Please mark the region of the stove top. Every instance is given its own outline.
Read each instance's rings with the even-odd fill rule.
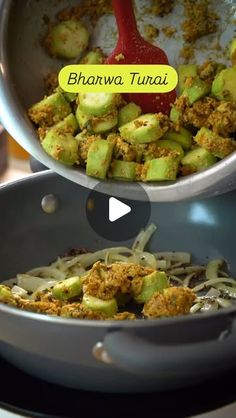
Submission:
[[[128,416],[145,417],[155,412],[155,415],[161,418],[180,418],[194,416],[208,411],[212,411],[223,406],[236,401],[235,381],[236,377],[236,369],[229,374],[220,376],[211,381],[208,381],[201,385],[175,391],[147,394],[118,395],[87,392],[64,388],[32,377],[26,374],[8,363],[4,360],[0,358],[0,374],[1,378],[0,399],[0,408],[13,412],[25,417],[50,418],[77,418],[81,415],[108,418]]]

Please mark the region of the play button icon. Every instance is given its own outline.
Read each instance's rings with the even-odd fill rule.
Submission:
[[[113,197],[109,198],[109,220],[110,222],[114,222],[131,212],[131,207],[127,205],[119,200]]]
[[[142,200],[138,201],[121,197],[121,200],[113,188],[113,195],[109,195],[102,193],[103,187],[103,183],[99,183],[88,195],[86,207],[86,213],[88,221],[93,230],[100,236],[106,239],[114,242],[118,241],[123,242],[135,238],[142,229],[146,227],[149,221],[151,212],[151,205],[147,195],[142,186],[136,185],[141,188],[139,193],[142,193]]]

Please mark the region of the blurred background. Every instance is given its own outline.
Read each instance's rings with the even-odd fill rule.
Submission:
[[[7,132],[2,125],[0,120],[0,183],[2,183],[27,176],[30,172],[29,159],[29,154],[17,144],[17,143]]]

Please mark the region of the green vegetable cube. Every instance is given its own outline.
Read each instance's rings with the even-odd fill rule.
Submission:
[[[229,46],[229,50],[230,58],[232,62],[233,66],[234,65],[236,64],[236,38],[234,38],[231,42]]]
[[[62,58],[71,59],[78,57],[81,53],[87,49],[88,45],[89,37],[89,33],[84,24],[76,20],[66,20],[49,28],[49,31],[45,40],[45,45],[49,53],[53,56]]]
[[[217,158],[210,153],[210,152],[203,148],[197,148],[188,152],[183,158],[181,162],[183,166],[188,168],[190,172],[195,172],[209,167],[217,162]]]
[[[153,114],[145,114],[134,120],[120,127],[119,130],[122,138],[128,142],[132,144],[139,144],[153,142],[157,140],[162,137],[164,133],[161,127],[160,128],[160,123],[157,117],[157,115]]]
[[[67,165],[74,165],[78,160],[78,143],[76,139],[70,134],[66,134],[57,133],[53,130],[50,130],[46,135],[42,142],[42,146],[45,151],[54,159],[63,163]]]
[[[144,164],[143,175],[143,177],[142,175],[144,181],[165,181],[176,180],[176,177],[178,172],[179,162],[179,158],[177,157],[166,156],[166,157],[159,158],[148,161]]]
[[[157,146],[160,148],[166,149],[167,150],[176,152],[179,156],[180,161],[184,156],[184,153],[183,149],[179,143],[178,142],[166,139],[162,139],[164,140],[160,140],[157,142]]]
[[[52,295],[57,299],[61,300],[65,300],[70,299],[77,296],[80,296],[82,292],[82,278],[77,276],[75,276],[56,283],[52,290]]]
[[[183,93],[183,96],[187,96],[189,104],[193,105],[192,104],[208,95],[210,93],[211,89],[211,85],[208,83],[204,81],[199,78],[195,78],[192,82],[190,86],[186,87]]]
[[[120,127],[134,120],[140,116],[142,112],[142,111],[141,107],[132,102],[130,102],[119,110],[118,119],[118,126]]]
[[[143,276],[142,282],[143,280],[142,288],[140,293],[134,296],[135,301],[138,303],[145,303],[152,297],[155,292],[162,292],[165,288],[169,287],[169,281],[165,273],[156,271],[144,277]]]
[[[214,156],[222,159],[224,158],[236,150],[236,141],[234,141],[229,138],[224,138],[220,136],[212,131],[206,128],[202,127],[198,132],[194,139],[200,147],[204,148],[208,151]]]
[[[117,299],[113,298],[109,300],[104,300],[91,296],[87,294],[84,294],[82,301],[82,303],[85,307],[94,311],[100,312],[104,314],[109,317],[110,317],[114,316],[117,312],[118,309],[116,300]]]
[[[182,115],[180,110],[178,110],[174,105],[171,109],[170,116],[170,120],[174,123],[178,123],[180,120]]]
[[[114,144],[106,140],[100,139],[96,140],[90,145],[88,153],[86,171],[87,175],[101,179],[105,179],[111,162]]]
[[[117,101],[118,99],[118,95],[113,93],[79,93],[79,103],[81,111],[82,111],[89,116],[95,116],[100,117],[105,115],[115,110]]]
[[[182,64],[184,65],[179,65],[177,70],[179,78],[179,82],[178,86],[179,90],[179,93],[182,94],[186,86],[185,85],[186,80],[189,78],[195,78],[197,75],[197,65],[193,64],[185,64],[187,65]]]
[[[185,128],[181,127],[179,131],[171,130],[167,131],[163,137],[163,139],[170,140],[174,141],[180,144],[184,150],[187,150],[191,148],[192,144],[192,133]]]
[[[212,85],[212,94],[219,100],[228,100],[235,101],[236,99],[236,67],[231,67],[233,68],[228,68],[221,71],[215,78]]]
[[[99,64],[103,64],[105,57],[101,49],[99,48],[95,48],[94,50],[90,51],[80,60],[79,64],[92,65]]]
[[[64,97],[62,93],[57,92],[45,98],[31,107],[28,112],[30,119],[36,124],[40,126],[47,126],[49,127],[57,123],[63,119],[69,114],[71,113],[71,109],[70,105]]]
[[[138,165],[137,163],[133,162],[124,161],[118,160],[113,160],[111,164],[111,171],[110,176],[118,180],[129,181],[135,181],[136,177],[136,172]]]

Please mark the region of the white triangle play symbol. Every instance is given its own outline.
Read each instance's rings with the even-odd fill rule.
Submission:
[[[119,219],[132,211],[130,207],[119,200],[113,197],[112,197],[110,198],[109,199],[109,221],[112,222],[113,222]]]

